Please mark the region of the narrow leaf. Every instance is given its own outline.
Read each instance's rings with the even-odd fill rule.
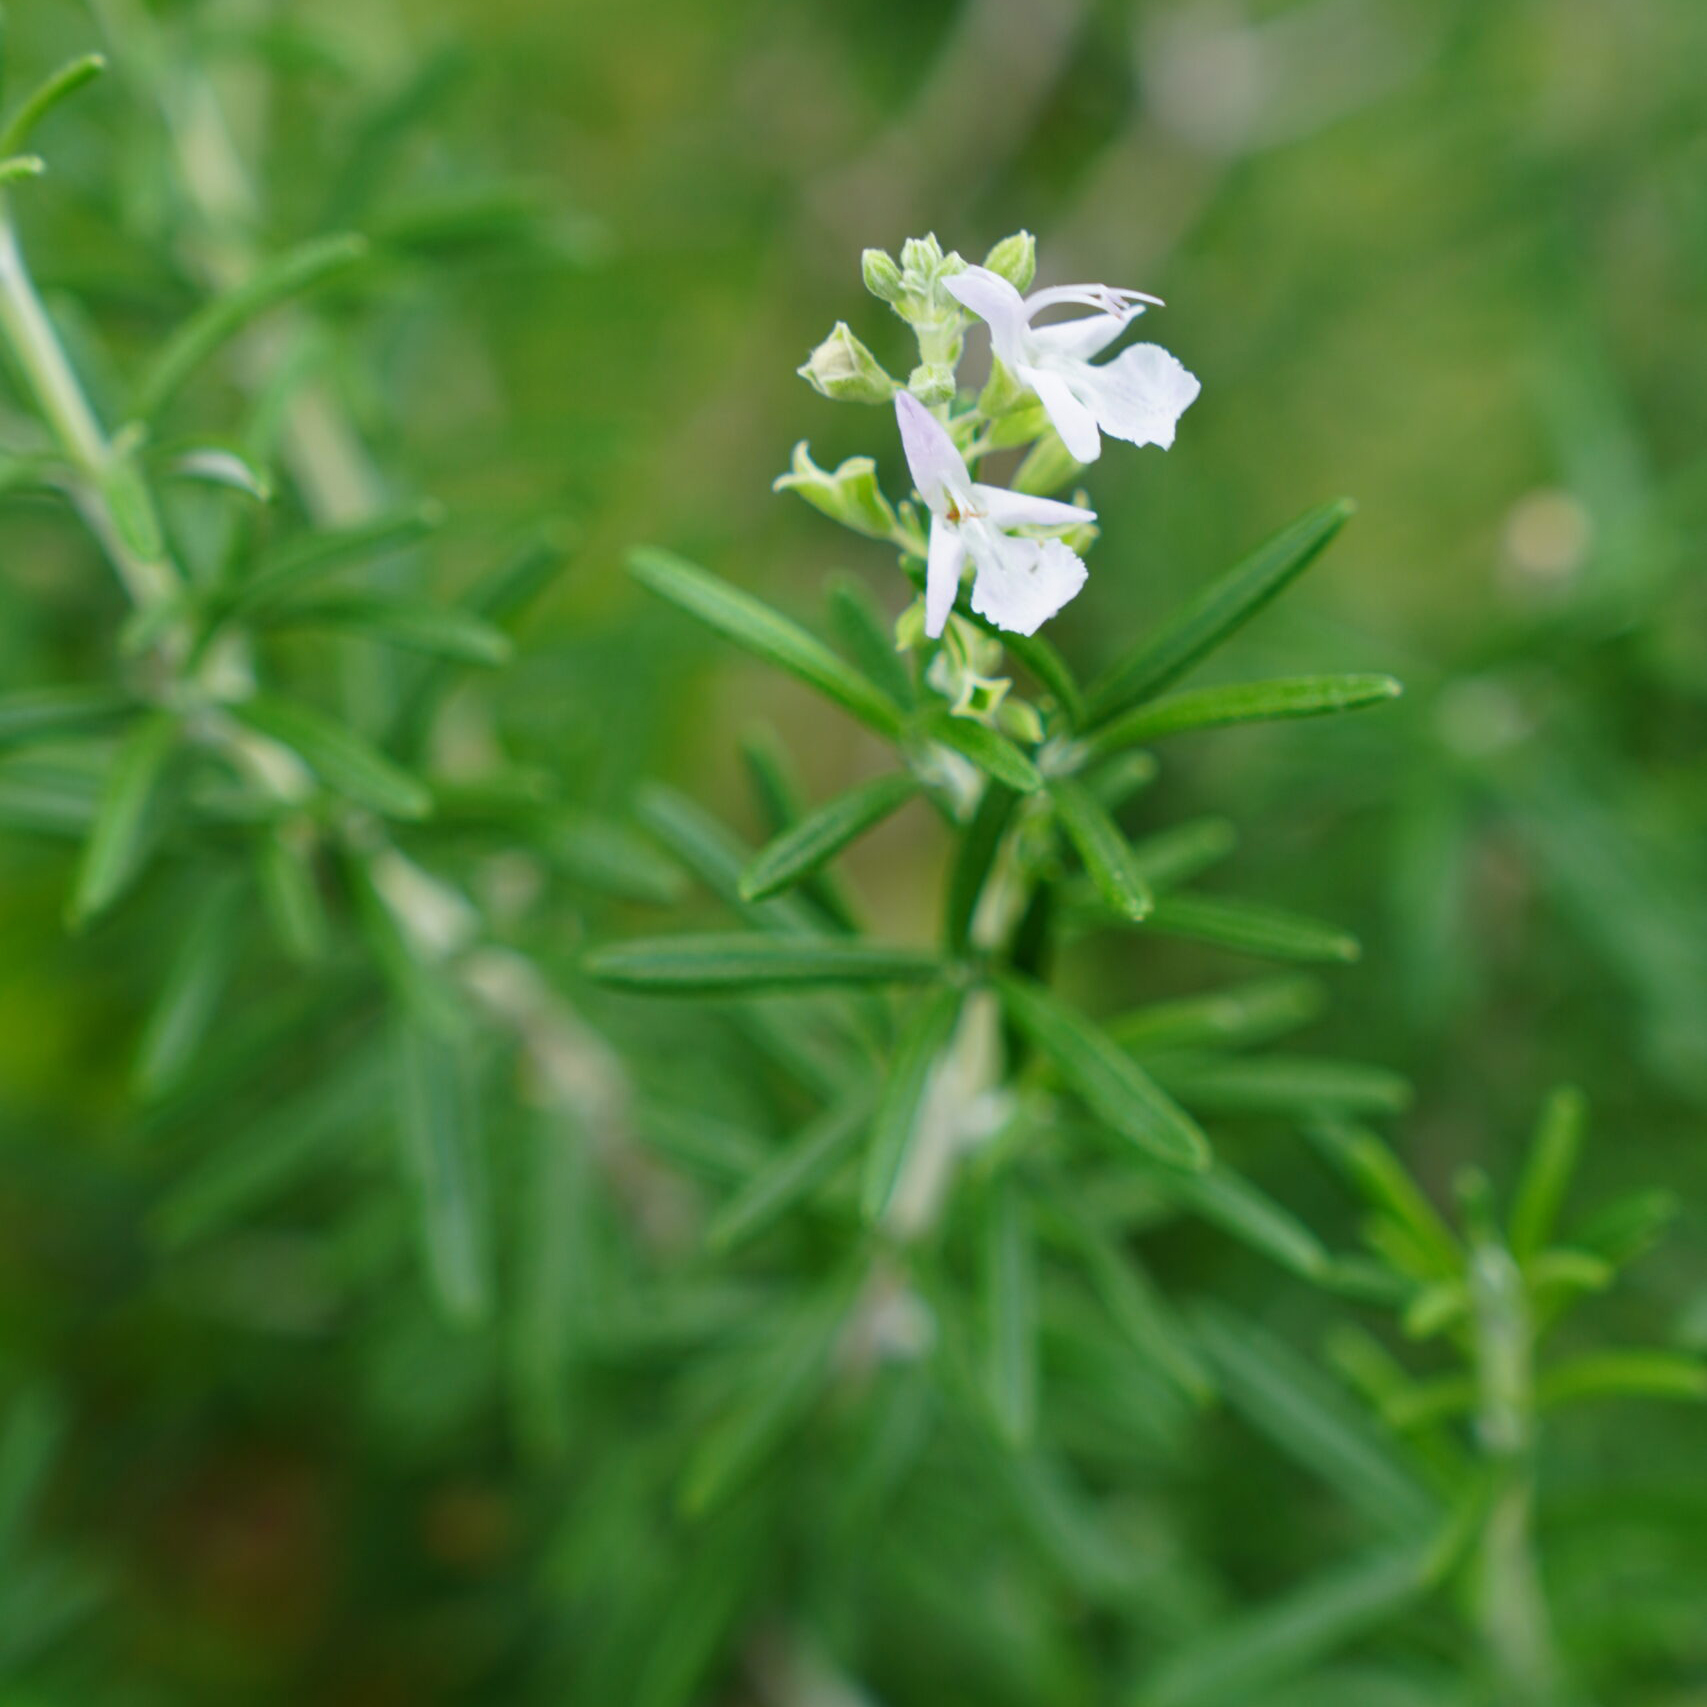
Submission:
[[[1320,1109],[1367,1115],[1402,1112],[1411,1103],[1411,1086],[1401,1075],[1367,1064],[1306,1056],[1274,1055],[1242,1060],[1212,1060],[1154,1066],[1152,1070],[1160,1083],[1190,1108],[1207,1113],[1242,1114],[1302,1113]]]
[[[808,815],[761,850],[741,876],[740,891],[743,900],[756,901],[770,897],[812,875],[848,845],[898,809],[918,793],[918,782],[906,774],[882,776],[836,797]]]
[[[945,988],[932,994],[904,1027],[884,1079],[881,1095],[872,1121],[861,1192],[861,1210],[868,1224],[880,1224],[891,1206],[919,1133],[919,1117],[930,1073],[952,1033],[961,1007],[961,991]]]
[[[1318,1281],[1328,1270],[1331,1260],[1325,1247],[1303,1223],[1242,1176],[1219,1164],[1204,1173],[1168,1179],[1168,1193],[1239,1241],[1301,1277]]]
[[[311,964],[325,957],[332,930],[314,868],[312,833],[299,833],[299,827],[281,825],[258,839],[256,850],[257,881],[270,922],[284,952],[298,964]]]
[[[588,975],[612,986],[655,994],[686,995],[743,995],[854,984],[924,982],[939,976],[941,966],[933,956],[915,950],[862,941],[740,934],[709,935],[636,940],[595,950],[584,962]]]
[[[343,725],[318,711],[297,702],[258,697],[233,704],[232,713],[250,727],[296,752],[330,789],[383,815],[403,819],[422,819],[431,812],[432,796],[424,784]]]
[[[1305,1132],[1321,1153],[1375,1209],[1388,1215],[1407,1233],[1426,1265],[1425,1276],[1451,1280],[1462,1272],[1463,1257],[1457,1238],[1389,1147],[1375,1133],[1341,1120],[1326,1118],[1308,1122]]]
[[[831,579],[828,595],[829,613],[832,625],[857,668],[899,706],[911,707],[917,697],[906,659],[896,648],[894,626],[878,605],[865,580],[840,573]]]
[[[69,685],[20,690],[0,695],[0,745],[33,740],[107,723],[135,708],[133,699],[114,688],[102,686]]]
[[[114,902],[137,875],[146,853],[151,808],[178,738],[178,722],[167,713],[156,712],[139,719],[119,747],[105,781],[95,819],[76,880],[68,915],[72,929],[80,928]]]
[[[1178,824],[1132,844],[1132,857],[1138,873],[1152,889],[1166,888],[1188,881],[1230,855],[1237,846],[1237,831],[1229,820],[1218,817],[1203,817]]]
[[[399,1128],[407,1174],[414,1188],[423,1246],[436,1294],[449,1319],[469,1326],[485,1318],[490,1308],[490,1250],[484,1170],[474,1096],[462,1050],[440,1033],[403,1019],[397,1023],[394,1040],[394,1069]]]
[[[1038,983],[1008,975],[999,981],[1003,1004],[1012,1020],[1053,1064],[1063,1080],[1105,1124],[1144,1152],[1174,1168],[1200,1172],[1211,1164],[1208,1143],[1194,1122],[1155,1086],[1146,1073],[1104,1033]]]
[[[514,645],[502,630],[458,608],[413,600],[348,597],[288,604],[273,617],[272,626],[280,628],[326,628],[349,631],[411,650],[472,665],[497,666],[509,661]]]
[[[1036,1280],[1032,1233],[1027,1205],[1011,1169],[996,1185],[984,1225],[983,1274],[986,1326],[986,1387],[999,1434],[1010,1448],[1020,1451],[1030,1442],[1037,1422]]]
[[[1338,927],[1256,903],[1196,895],[1159,896],[1145,926],[1165,934],[1197,940],[1263,958],[1307,963],[1356,961],[1361,951],[1357,939]]]
[[[1173,733],[1253,722],[1305,718],[1368,707],[1397,697],[1402,691],[1400,683],[1383,674],[1313,676],[1212,687],[1176,694],[1142,704],[1102,725],[1086,744],[1092,755],[1102,756]]]
[[[1221,1378],[1224,1394],[1257,1428],[1339,1494],[1384,1527],[1413,1537],[1427,1528],[1436,1516],[1435,1502],[1346,1395],[1270,1332],[1219,1307],[1203,1306],[1194,1317],[1199,1336]]]
[[[1087,871],[1107,905],[1119,915],[1135,922],[1144,919],[1154,907],[1154,898],[1134,858],[1132,848],[1114,820],[1089,791],[1072,778],[1058,778],[1050,784],[1050,792],[1060,824],[1078,852]]]
[[[1707,1400],[1707,1364],[1697,1357],[1663,1350],[1619,1350],[1586,1355],[1564,1361],[1543,1372],[1536,1385],[1539,1403],[1550,1406],[1586,1398],[1633,1396],[1699,1402]]]
[[[970,718],[956,716],[944,709],[934,708],[921,722],[921,732],[957,752],[993,780],[1019,793],[1035,792],[1042,787],[1043,779],[1033,762],[1006,736]]]
[[[946,938],[949,952],[962,955],[970,944],[977,911],[1019,797],[1013,790],[993,782],[986,787],[972,819],[961,837],[950,869],[946,905]]]
[[[752,1173],[739,1190],[718,1212],[705,1233],[708,1246],[723,1254],[760,1234],[817,1191],[852,1152],[869,1119],[868,1102],[857,1100],[824,1113]]]
[[[1167,686],[1258,612],[1315,560],[1352,514],[1354,506],[1345,499],[1315,507],[1272,538],[1201,593],[1152,636],[1115,663],[1093,686],[1089,695],[1091,718],[1103,721]]]
[[[328,577],[413,545],[441,525],[442,510],[430,503],[391,513],[348,527],[316,530],[265,556],[250,575],[233,593],[227,613],[238,618],[265,611],[308,591]]]
[[[105,57],[97,53],[74,59],[54,72],[25,98],[14,115],[0,132],[0,158],[22,153],[39,124],[61,103],[101,75],[108,67]]]
[[[1552,1092],[1544,1106],[1532,1140],[1510,1217],[1511,1249],[1520,1262],[1529,1262],[1551,1240],[1580,1154],[1587,1117],[1587,1101],[1575,1086],[1560,1086]]]
[[[1141,1055],[1172,1050],[1210,1046],[1232,1048],[1269,1041],[1317,1018],[1326,1004],[1322,984],[1308,975],[1258,980],[1205,995],[1146,1005],[1107,1023],[1108,1034],[1123,1047]]]
[[[1221,1707],[1267,1700],[1273,1687],[1309,1669],[1359,1638],[1384,1627],[1406,1608],[1420,1600],[1431,1586],[1429,1546],[1385,1548],[1338,1568],[1256,1612],[1217,1625],[1213,1632],[1164,1661],[1139,1696],[1140,1707]]]
[[[240,936],[241,886],[234,881],[215,884],[198,900],[188,920],[167,982],[144,1030],[133,1075],[138,1094],[151,1098],[169,1086],[191,1062],[213,1019],[232,966]]]
[[[185,322],[167,342],[138,386],[133,409],[136,419],[148,420],[160,413],[201,365],[257,316],[293,297],[299,296],[365,258],[368,251],[366,239],[352,233],[315,238],[262,266],[249,280],[213,298]]]
[[[902,733],[902,716],[893,701],[815,637],[764,604],[680,558],[647,548],[630,556],[630,572],[649,589],[697,617],[738,644],[832,698],[880,735],[898,740]]]

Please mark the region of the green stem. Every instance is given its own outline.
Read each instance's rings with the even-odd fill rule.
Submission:
[[[1565,1673],[1557,1649],[1536,1559],[1533,1532],[1535,1482],[1534,1447],[1533,1334],[1521,1272],[1507,1250],[1484,1241],[1472,1253],[1471,1276],[1480,1398],[1478,1429],[1483,1447],[1498,1468],[1500,1483],[1480,1541],[1477,1613],[1488,1657],[1500,1687],[1500,1700],[1510,1707],[1559,1707],[1566,1698]]]
[[[135,605],[146,609],[173,595],[180,585],[177,572],[165,555],[144,555],[127,542],[107,493],[119,459],[94,414],[27,270],[8,205],[0,198],[0,331],[12,350],[45,421],[75,473],[75,500],[91,526]]]

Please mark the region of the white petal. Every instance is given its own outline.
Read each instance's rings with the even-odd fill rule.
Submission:
[[[941,518],[933,518],[929,541],[926,578],[926,609],[925,632],[929,638],[940,638],[957,596],[967,549],[959,528]]]
[[[1019,370],[1019,377],[1034,389],[1069,453],[1079,462],[1086,463],[1096,460],[1101,448],[1096,416],[1059,374],[1043,369],[1027,367]],[[1077,371],[1083,375],[1100,372],[1087,366]]]
[[[1179,417],[1201,392],[1201,384],[1177,359],[1158,345],[1140,343],[1102,367],[1082,369],[1073,375],[1073,388],[1094,413],[1098,426],[1112,436],[1140,445],[1172,446]]]
[[[1025,304],[1016,288],[1001,276],[983,267],[969,266],[964,271],[944,279],[941,286],[958,301],[989,324],[994,348],[999,358],[1010,367],[1022,359],[1028,319]]]
[[[1040,365],[1052,361],[1087,361],[1099,354],[1118,338],[1135,317],[1135,313],[1122,311],[1117,313],[1097,314],[1042,327],[1031,327],[1028,337],[1031,356]]]
[[[915,487],[929,508],[939,514],[947,509],[951,500],[964,500],[972,483],[965,463],[946,430],[915,397],[903,390],[896,393],[895,404],[904,450]]]
[[[975,483],[972,494],[978,511],[997,528],[1042,527],[1064,527],[1094,522],[1097,516],[1093,510],[1051,499]]]
[[[976,573],[971,602],[973,610],[1007,631],[1030,635],[1078,593],[1088,576],[1083,561],[1059,540],[1035,540],[1004,535],[983,524],[966,531]]]

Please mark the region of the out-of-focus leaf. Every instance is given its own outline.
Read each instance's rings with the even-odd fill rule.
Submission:
[[[766,899],[812,875],[845,847],[903,806],[918,793],[918,783],[909,775],[895,774],[877,778],[838,796],[813,811],[762,849],[748,866],[740,881],[741,898],[752,902]]]
[[[1521,1263],[1531,1260],[1552,1238],[1580,1153],[1587,1116],[1587,1101],[1575,1086],[1560,1086],[1553,1091],[1544,1106],[1533,1137],[1511,1211],[1510,1238],[1512,1252]]]
[[[230,879],[215,883],[199,900],[186,924],[169,976],[144,1031],[132,1077],[138,1091],[143,1097],[155,1096],[170,1085],[193,1058],[213,1018],[241,941],[239,910],[243,900],[241,885]]]
[[[1457,1238],[1388,1146],[1375,1134],[1343,1120],[1323,1118],[1307,1122],[1306,1133],[1325,1158],[1375,1209],[1392,1217],[1409,1235],[1427,1267],[1419,1278],[1453,1278],[1463,1270],[1463,1255]]]
[[[1018,1181],[1011,1171],[995,1185],[983,1228],[983,1285],[986,1339],[985,1383],[999,1434],[1010,1447],[1023,1450],[1035,1432],[1037,1412],[1037,1315],[1035,1260],[1029,1210]]]
[[[1195,1324],[1228,1399],[1259,1430],[1379,1526],[1412,1538],[1426,1531],[1439,1515],[1435,1500],[1346,1396],[1274,1335],[1223,1308],[1205,1305],[1195,1314]]]
[[[1200,1172],[1211,1164],[1208,1143],[1194,1122],[1156,1087],[1147,1075],[1097,1027],[1034,981],[1011,976],[1000,979],[1002,1001],[1011,1019],[1053,1064],[1063,1080],[1102,1121],[1139,1149],[1174,1168]]]
[[[414,1192],[422,1246],[434,1290],[448,1318],[469,1326],[484,1320],[491,1309],[491,1241],[483,1149],[465,1049],[439,1032],[402,1017],[394,1025],[393,1064],[398,1130],[406,1171]]]
[[[630,572],[646,587],[698,618],[743,647],[827,695],[883,737],[899,741],[903,730],[900,710],[883,691],[853,669],[814,636],[765,605],[680,558],[648,548],[631,555]]]
[[[1123,833],[1089,790],[1068,777],[1051,781],[1049,789],[1059,823],[1078,852],[1086,870],[1105,902],[1117,915],[1136,922],[1148,916],[1155,900]]]
[[[1430,1587],[1428,1546],[1383,1547],[1291,1592],[1269,1606],[1217,1628],[1163,1662],[1137,1697],[1141,1707],[1227,1707],[1266,1700],[1265,1692],[1383,1625],[1423,1597]]]
[[[432,796],[426,785],[338,721],[302,703],[259,696],[233,704],[232,713],[243,723],[296,752],[327,787],[385,816],[406,819],[424,819],[432,809]]]
[[[1315,560],[1352,514],[1355,506],[1343,499],[1314,508],[1267,541],[1165,623],[1161,629],[1112,665],[1092,687],[1089,696],[1091,718],[1101,722],[1163,689],[1258,612]]]
[[[1694,1402],[1707,1401],[1707,1362],[1691,1355],[1664,1350],[1623,1349],[1579,1356],[1546,1368],[1537,1381],[1537,1400],[1546,1407],[1593,1397],[1635,1397],[1664,1398]]]
[[[850,653],[857,668],[899,706],[910,708],[917,698],[906,662],[896,647],[893,625],[883,614],[864,579],[840,573],[831,578],[828,591],[829,617],[846,651]]]
[[[591,811],[571,810],[553,817],[549,846],[550,856],[571,880],[596,892],[659,905],[680,901],[686,884],[681,872],[636,831],[613,819]]]
[[[961,954],[969,945],[978,905],[1019,798],[1014,791],[992,781],[985,789],[971,822],[961,836],[950,868],[946,906],[946,939],[950,953]]]
[[[1305,718],[1364,708],[1393,699],[1401,693],[1401,685],[1390,676],[1370,674],[1301,677],[1219,686],[1179,693],[1141,704],[1102,725],[1086,744],[1092,755],[1101,756],[1169,734],[1253,722]]]
[[[880,1224],[891,1206],[919,1132],[919,1118],[932,1067],[950,1039],[961,1007],[961,991],[948,988],[930,994],[902,1031],[895,1051],[887,1066],[882,1090],[872,1122],[862,1184],[861,1207],[868,1224]]]
[[[213,298],[185,322],[160,350],[137,388],[132,412],[138,420],[149,420],[161,413],[204,362],[255,318],[288,299],[301,295],[366,258],[367,240],[352,233],[313,238],[263,266],[243,283]]]
[[[681,995],[746,994],[858,984],[922,982],[938,977],[942,966],[932,955],[873,942],[731,933],[635,940],[594,950],[583,962],[588,975],[607,984],[648,993]]]
[[[0,1425],[0,1564],[10,1569],[19,1552],[21,1538],[50,1472],[64,1431],[65,1418],[61,1402],[45,1388],[29,1387],[11,1397]]]
[[[774,839],[793,829],[809,815],[787,754],[773,732],[768,729],[752,731],[741,740],[741,755],[768,835]],[[812,903],[834,927],[856,935],[859,930],[858,913],[847,891],[834,872],[822,868],[801,883],[802,897]]]
[[[0,695],[0,743],[10,744],[47,738],[68,730],[79,730],[111,722],[135,707],[131,698],[113,687],[74,685],[21,690]]]
[[[287,956],[301,964],[310,964],[324,958],[331,938],[331,926],[314,867],[312,830],[286,823],[275,826],[259,835],[256,845],[256,878],[272,928]]]
[[[319,628],[345,632],[460,663],[492,667],[508,662],[514,646],[504,631],[454,606],[435,605],[424,601],[350,596],[293,602],[279,609],[269,624],[280,629]]]
[[[1132,855],[1137,871],[1153,889],[1167,888],[1191,879],[1228,856],[1237,845],[1237,833],[1230,821],[1217,817],[1203,817],[1176,825],[1133,844]]]
[[[80,866],[68,912],[71,928],[80,928],[116,901],[140,871],[147,852],[153,804],[179,736],[178,721],[168,713],[154,712],[137,721],[117,751],[103,785],[100,802]]]
[[[1198,996],[1151,1004],[1131,1011],[1107,1023],[1105,1029],[1118,1044],[1141,1055],[1202,1047],[1234,1048],[1272,1040],[1317,1018],[1325,1005],[1325,992],[1318,981],[1309,976],[1287,976],[1259,980]]]
[[[37,128],[55,108],[106,71],[107,61],[102,54],[92,53],[71,60],[51,74],[24,98],[0,134],[0,157],[13,156],[22,153]]]
[[[1620,1197],[1593,1211],[1572,1233],[1570,1242],[1620,1267],[1651,1249],[1682,1208],[1677,1194],[1663,1187],[1631,1193]]]
[[[1304,1056],[1276,1055],[1250,1058],[1158,1063],[1151,1069],[1159,1082],[1189,1108],[1211,1113],[1295,1113],[1326,1109],[1358,1114],[1399,1113],[1409,1106],[1412,1092],[1407,1080],[1385,1069],[1360,1063]]]
[[[706,1231],[707,1244],[715,1251],[726,1252],[759,1235],[819,1189],[852,1153],[870,1117],[869,1101],[861,1098],[829,1111],[815,1120],[750,1175],[737,1193],[724,1204]]]
[[[1160,896],[1146,922],[1147,929],[1204,942],[1262,958],[1310,963],[1356,961],[1361,951],[1357,939],[1337,927],[1257,903],[1194,895]]]
[[[262,558],[248,578],[232,590],[226,609],[227,616],[241,619],[267,612],[303,595],[329,577],[410,547],[436,529],[443,520],[442,509],[433,503],[390,513],[346,527],[312,530]]]
[[[1302,1222],[1244,1178],[1219,1163],[1204,1173],[1168,1178],[1168,1193],[1245,1245],[1301,1276],[1316,1281],[1325,1273],[1331,1260],[1325,1247]]]

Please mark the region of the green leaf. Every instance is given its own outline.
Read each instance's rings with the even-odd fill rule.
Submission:
[[[165,712],[151,713],[135,723],[116,753],[103,786],[97,814],[86,845],[68,911],[68,923],[78,930],[119,898],[141,869],[147,851],[153,806],[180,733],[176,719]]]
[[[1552,1238],[1581,1150],[1588,1108],[1582,1092],[1573,1086],[1560,1086],[1552,1092],[1543,1108],[1520,1179],[1510,1218],[1510,1241],[1513,1254],[1523,1264],[1535,1257]]]
[[[1099,1119],[1146,1154],[1176,1169],[1201,1172],[1210,1166],[1209,1144],[1194,1122],[1155,1086],[1141,1068],[1100,1030],[1041,985],[1012,975],[998,981],[1003,1003],[1011,1019],[1053,1064],[1061,1077]]]
[[[1707,1363],[1696,1357],[1664,1350],[1627,1349],[1584,1355],[1556,1364],[1539,1375],[1536,1399],[1545,1407],[1593,1397],[1646,1397],[1698,1402],[1707,1401]]]
[[[1328,1658],[1343,1647],[1384,1627],[1431,1588],[1431,1546],[1380,1549],[1320,1577],[1254,1613],[1217,1624],[1212,1632],[1163,1661],[1138,1697],[1140,1707],[1222,1707],[1266,1701],[1272,1688]]]
[[[1129,1252],[1120,1249],[1076,1207],[1057,1200],[1063,1222],[1085,1265],[1090,1282],[1117,1329],[1140,1357],[1158,1367],[1179,1389],[1201,1406],[1214,1397],[1215,1383],[1186,1327],[1136,1259]]]
[[[911,708],[917,695],[905,657],[897,650],[893,623],[882,610],[864,579],[839,573],[830,579],[828,598],[830,620],[844,648],[850,654],[857,668],[899,706]]]
[[[1140,1054],[1213,1046],[1231,1048],[1269,1041],[1317,1018],[1325,1007],[1325,993],[1319,981],[1307,975],[1262,979],[1204,995],[1151,1004],[1125,1013],[1106,1024],[1107,1033],[1121,1046]]]
[[[132,1077],[138,1093],[145,1098],[157,1096],[181,1075],[193,1058],[214,1017],[232,967],[241,937],[240,909],[243,901],[242,887],[230,879],[213,884],[193,904],[166,984],[145,1027]]]
[[[272,928],[288,958],[299,964],[311,964],[325,958],[332,930],[313,864],[312,827],[281,824],[258,838],[256,849],[256,878]]]
[[[102,776],[99,768],[91,768],[80,753],[50,757],[30,753],[0,758],[0,827],[82,841],[92,829],[97,814]]]
[[[852,1294],[851,1280],[845,1277],[793,1308],[791,1321],[778,1334],[766,1336],[770,1345],[761,1367],[753,1370],[691,1454],[680,1486],[680,1503],[688,1515],[704,1516],[750,1479],[804,1421],[816,1401],[840,1337]]]
[[[1628,1193],[1597,1209],[1572,1233],[1570,1242],[1621,1267],[1649,1250],[1679,1213],[1682,1203],[1674,1191],[1660,1188]]]
[[[1307,1122],[1305,1133],[1325,1157],[1374,1208],[1390,1216],[1407,1234],[1426,1266],[1422,1278],[1453,1279],[1462,1273],[1464,1260],[1457,1238],[1389,1147],[1374,1133],[1345,1121],[1326,1118]]]
[[[465,591],[458,603],[468,613],[502,629],[514,624],[563,572],[577,540],[576,529],[562,520],[549,523],[496,568],[475,580]]]
[[[962,996],[960,990],[949,988],[932,993],[901,1031],[896,1050],[886,1069],[881,1095],[872,1122],[860,1196],[862,1212],[868,1224],[880,1224],[890,1210],[918,1135],[920,1113],[931,1070],[952,1035],[960,1011]]]
[[[759,601],[680,558],[654,549],[641,549],[630,556],[630,573],[647,587],[761,658],[774,664],[837,702],[878,734],[899,741],[904,727],[899,708],[878,687],[854,670],[814,636]]]
[[[773,896],[815,873],[845,847],[903,806],[918,793],[918,783],[910,775],[896,774],[877,778],[842,794],[813,811],[762,849],[742,874],[739,892],[745,901],[758,901]]]
[[[1110,667],[1092,687],[1089,696],[1091,718],[1099,723],[1163,689],[1251,618],[1313,562],[1353,513],[1354,506],[1346,499],[1316,507],[1270,539],[1186,606],[1156,633]]]
[[[1146,922],[1146,928],[1269,959],[1310,963],[1355,961],[1362,952],[1356,938],[1338,927],[1256,903],[1197,895],[1160,895]]]
[[[514,645],[504,631],[455,607],[413,600],[348,597],[288,604],[271,617],[271,626],[279,628],[326,628],[349,631],[418,652],[473,665],[498,666],[510,660]]]
[[[1237,831],[1229,820],[1218,817],[1206,817],[1186,821],[1132,844],[1132,858],[1141,878],[1155,890],[1187,881],[1229,856],[1237,845]]]
[[[20,690],[0,695],[0,745],[35,740],[73,730],[105,724],[135,708],[132,698],[112,686],[69,685]]]
[[[608,946],[589,953],[584,964],[589,976],[613,986],[647,993],[677,995],[744,995],[856,984],[922,982],[938,978],[942,969],[938,959],[920,951],[861,941],[734,933],[637,940]]]
[[[950,954],[963,954],[969,946],[977,910],[1019,796],[999,783],[991,782],[985,789],[971,821],[960,837],[950,869],[945,909],[947,946]]]
[[[681,901],[686,885],[682,871],[650,842],[624,824],[597,813],[576,809],[553,816],[548,850],[554,863],[574,882],[590,890],[630,900],[663,905]]]
[[[1215,1060],[1153,1066],[1152,1071],[1165,1088],[1193,1110],[1225,1114],[1289,1114],[1323,1109],[1362,1114],[1400,1113],[1409,1106],[1413,1092],[1404,1077],[1373,1065],[1307,1056],[1275,1055],[1241,1060]]]
[[[203,445],[174,452],[162,468],[162,473],[173,478],[239,492],[261,504],[271,504],[275,495],[272,481],[241,453],[224,446]]]
[[[102,498],[120,540],[133,555],[156,565],[165,553],[165,542],[153,494],[144,476],[128,456],[114,456],[99,472],[99,484]]]
[[[258,697],[232,704],[231,713],[255,731],[295,751],[328,788],[383,815],[403,819],[419,819],[430,815],[433,797],[424,784],[344,726],[321,712],[296,702]]]
[[[444,514],[438,505],[426,503],[346,527],[316,530],[263,557],[252,573],[232,594],[227,614],[241,618],[267,611],[298,597],[332,575],[411,546],[440,526]]]
[[[1115,756],[1092,771],[1085,779],[1087,786],[1108,811],[1116,811],[1136,794],[1153,783],[1159,773],[1159,764],[1153,754],[1142,750],[1129,750]]]
[[[919,722],[920,733],[954,750],[995,781],[1019,793],[1033,793],[1042,787],[1043,779],[1033,762],[1010,740],[998,732],[970,718],[956,716],[941,706],[931,709]]]
[[[1154,907],[1154,898],[1138,866],[1126,837],[1090,791],[1070,778],[1052,780],[1049,789],[1058,821],[1073,844],[1104,901],[1118,915],[1135,922],[1144,919]]]
[[[1303,1278],[1318,1280],[1327,1272],[1331,1260],[1325,1247],[1302,1222],[1240,1175],[1219,1164],[1207,1172],[1168,1179],[1167,1192],[1173,1197],[1244,1244]]]
[[[13,116],[0,131],[0,158],[22,153],[39,124],[61,103],[104,73],[108,63],[103,55],[94,53],[72,60],[54,72],[26,97]]]
[[[1260,721],[1298,719],[1363,708],[1388,701],[1402,693],[1401,684],[1389,676],[1368,674],[1313,676],[1211,687],[1173,695],[1140,705],[1102,725],[1086,745],[1095,758],[1169,734]]]
[[[983,1282],[986,1334],[985,1384],[999,1435],[1012,1450],[1024,1450],[1035,1433],[1037,1409],[1037,1310],[1035,1261],[1028,1206],[1012,1170],[996,1182],[983,1230]]]
[[[65,1429],[66,1419],[62,1405],[48,1389],[31,1386],[11,1396],[0,1433],[0,1567],[11,1576],[20,1566],[20,1542],[35,1507],[44,1493]]]
[[[1225,1396],[1259,1429],[1327,1485],[1383,1527],[1413,1537],[1426,1530],[1438,1514],[1435,1502],[1407,1467],[1398,1460],[1362,1411],[1339,1389],[1271,1333],[1221,1307],[1205,1305],[1194,1316],[1200,1339],[1220,1376]]]
[[[394,1031],[394,1064],[398,1124],[406,1172],[413,1186],[424,1252],[436,1294],[447,1316],[456,1323],[473,1326],[490,1314],[491,1260],[483,1153],[477,1122],[477,1098],[463,1047],[438,1032],[399,1017]]]
[[[186,321],[165,344],[137,387],[132,414],[139,420],[149,420],[159,414],[205,361],[258,316],[285,301],[300,296],[367,257],[367,240],[353,233],[314,238],[264,265],[243,283],[213,298]]]
[[[705,1234],[709,1248],[724,1254],[762,1233],[818,1190],[853,1150],[869,1119],[869,1103],[862,1098],[826,1112],[808,1125],[790,1143],[759,1166],[714,1217]]]
[[[791,830],[808,815],[786,749],[769,727],[752,730],[740,741],[741,755],[767,835],[774,839]],[[846,889],[833,872],[822,869],[801,884],[801,893],[836,929],[858,935],[861,929],[858,912]]]

